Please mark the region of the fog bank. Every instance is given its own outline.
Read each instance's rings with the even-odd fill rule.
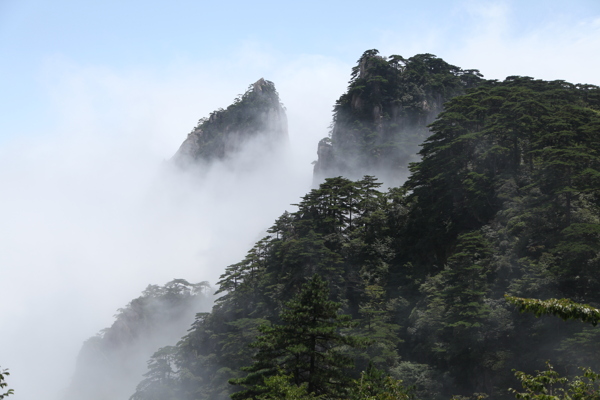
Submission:
[[[274,159],[264,158],[259,142],[234,159],[213,165],[203,177],[166,168],[167,162],[199,118],[219,107],[224,108],[258,76],[237,87],[224,79],[203,81],[203,73],[188,74],[186,81],[203,85],[195,88],[184,85],[185,73],[164,82],[151,76],[117,75],[105,70],[71,67],[48,86],[56,112],[46,131],[12,139],[0,148],[0,178],[5,194],[1,199],[0,263],[2,267],[3,297],[0,360],[11,373],[8,384],[22,400],[53,399],[65,388],[73,372],[77,353],[84,340],[112,324],[115,311],[137,297],[148,284],[162,285],[177,277],[193,282],[208,280],[213,286],[226,266],[240,260],[272,222],[310,189],[317,139],[326,135],[331,107],[316,111],[323,101],[331,105],[346,83],[337,65],[310,72],[316,64],[305,63],[303,69],[292,67],[281,72],[281,85],[273,78],[284,104],[295,111],[288,114],[291,149]],[[302,85],[294,80],[307,74],[313,76],[313,83],[327,88],[317,101],[311,101],[315,91],[293,91]],[[332,85],[331,74],[338,72],[340,79]]]

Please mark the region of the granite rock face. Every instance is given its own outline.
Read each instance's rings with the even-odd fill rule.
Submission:
[[[227,108],[215,111],[207,118],[201,119],[198,124],[188,135],[172,159],[175,164],[183,166],[193,163],[199,163],[225,159],[244,149],[247,143],[260,138],[266,152],[288,142],[288,134],[287,117],[284,109],[280,102],[278,94],[273,83],[262,78],[249,87],[248,91]]]
[[[476,86],[481,80],[481,74],[476,70],[463,70],[429,54],[420,54],[407,59],[397,55],[381,57],[376,49],[365,52],[353,69],[347,92],[335,103],[332,135],[318,144],[318,160],[314,167],[315,185],[327,177],[341,176],[356,179],[366,175],[375,175],[389,185],[399,185],[408,174],[408,163],[418,160],[419,145],[430,135],[428,127],[443,109],[444,102],[463,93],[470,87]]]

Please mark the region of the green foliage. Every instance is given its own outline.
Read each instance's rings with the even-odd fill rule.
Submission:
[[[263,383],[265,378],[275,375],[280,371],[293,374],[293,380],[296,385],[306,383],[308,392],[323,395],[344,393],[344,385],[348,380],[345,370],[352,366],[352,360],[341,351],[346,346],[354,347],[361,343],[357,338],[339,333],[339,329],[351,325],[350,316],[337,314],[341,304],[328,300],[329,292],[326,282],[315,274],[301,289],[298,295],[286,304],[281,314],[282,325],[263,325],[259,328],[260,334],[251,346],[258,349],[252,365],[242,369],[248,372],[247,377],[231,380],[232,384],[244,386],[248,389],[233,394],[231,399],[243,399],[264,393]]]
[[[536,375],[531,375],[517,371],[515,375],[523,387],[523,391],[519,391],[514,389],[510,389],[517,399],[532,400],[595,400],[600,399],[600,375],[589,369],[581,368],[583,374],[570,379],[566,377],[561,377],[551,364],[547,363],[547,371],[536,371]]]
[[[405,186],[412,191],[411,199],[419,202],[419,210],[408,223],[414,237],[422,238],[422,227],[433,227],[419,247],[433,246],[437,248],[435,261],[444,263],[453,247],[458,233],[476,229],[487,223],[511,200],[518,196],[529,202],[529,218],[540,216],[543,226],[531,226],[537,235],[554,235],[572,223],[585,221],[572,221],[575,204],[591,200],[586,195],[592,188],[583,177],[600,171],[600,159],[596,151],[600,146],[597,133],[600,120],[597,114],[583,107],[582,92],[578,87],[559,81],[552,82],[536,81],[530,78],[510,77],[504,82],[485,82],[464,96],[458,97],[446,103],[445,110],[431,127],[433,133],[425,142],[421,151],[422,161],[411,167],[412,175]],[[507,195],[500,190],[510,183],[517,191]]]
[[[534,376],[516,370],[515,375],[521,382],[524,392],[519,392],[513,389],[509,389],[518,399],[565,400],[577,399],[586,400],[600,399],[600,382],[596,383],[600,378],[600,374],[595,373],[589,368],[580,368],[584,374],[575,377],[571,380],[566,377],[561,377],[551,364],[547,362],[547,370],[539,372]],[[552,299],[546,300],[530,299],[505,296],[507,301],[519,307],[522,312],[532,312],[538,317],[548,314],[558,316],[564,320],[577,319],[596,326],[600,315],[600,310],[584,304],[580,304],[567,299]],[[583,335],[576,339],[570,341],[587,345],[585,340],[581,340]]]
[[[7,375],[8,377],[10,374],[7,369],[0,369],[0,391],[3,391],[7,386],[8,385],[5,380]],[[0,399],[3,399],[8,396],[15,393],[13,389],[7,389],[7,391],[3,393],[0,393]]]
[[[278,374],[270,377],[266,378],[265,377],[263,389],[265,393],[257,397],[258,400],[311,400],[324,399],[323,395],[318,396],[313,393],[309,393],[307,389],[307,382],[299,386],[292,383],[293,376],[291,375]]]
[[[487,276],[490,272],[488,267],[491,251],[485,238],[477,231],[459,236],[457,248],[448,261],[449,268],[441,273],[445,276],[445,286],[441,294],[445,299],[448,309],[446,320],[447,327],[460,331],[465,329],[482,327],[481,321],[486,318],[490,310],[483,302],[487,291]]]
[[[510,77],[503,81],[482,81],[476,71],[464,71],[430,55],[381,57],[373,49],[365,53],[354,70],[348,90],[336,104],[334,129],[329,149],[340,169],[358,166],[399,168],[401,163],[412,159],[411,175],[402,187],[381,191],[379,182],[371,175],[354,181],[341,177],[329,178],[300,199],[295,212],[285,212],[239,263],[228,266],[219,283],[221,296],[210,314],[199,315],[187,335],[175,346],[173,376],[181,399],[227,400],[234,389],[229,380],[244,384],[254,393],[238,392],[235,396],[303,396],[307,395],[348,396],[337,383],[357,379],[370,362],[383,371],[378,382],[385,383],[388,375],[416,386],[415,393],[425,399],[462,398],[508,399],[514,380],[510,367],[532,372],[544,359],[559,359],[561,368],[571,365],[584,349],[590,357],[577,358],[586,362],[598,353],[597,334],[574,324],[558,324],[550,318],[531,319],[514,312],[503,296],[506,292],[514,297],[571,298],[580,303],[600,304],[600,185],[600,88],[589,85],[574,85],[561,81],[546,82],[525,77]],[[327,302],[333,302],[335,311],[352,316],[353,326],[333,328],[332,345],[322,351],[333,372],[345,371],[344,377],[321,375],[326,389],[317,390],[309,369],[313,346],[307,345],[308,319],[297,298],[316,274],[329,284]],[[559,300],[552,312],[595,323],[594,311]],[[426,127],[444,104],[445,109],[434,122],[417,161],[410,146],[428,135]],[[371,345],[350,350],[339,338],[362,337]],[[355,366],[346,365],[347,357],[355,358]]]
[[[356,400],[406,400],[414,398],[411,389],[403,386],[402,381],[396,380],[386,375],[383,371],[375,369],[374,367],[369,367],[367,371],[362,372],[359,379],[353,381],[350,386],[348,395],[344,396],[343,399]],[[262,387],[265,393],[255,398],[258,400],[278,400],[282,399],[295,400],[334,399],[334,397],[328,397],[308,392],[306,383],[299,385],[292,383],[293,379],[293,375],[285,375],[280,372],[279,374],[266,378]]]
[[[393,317],[396,311],[395,302],[391,301],[385,301],[385,292],[384,288],[376,284],[365,286],[365,300],[359,310],[358,328],[351,331],[358,333],[360,336],[369,338],[371,342],[369,346],[365,349],[357,349],[355,357],[358,364],[362,369],[366,365],[371,365],[381,368],[389,368],[395,366],[400,358],[397,352],[397,346],[401,341],[399,334],[401,327],[395,323]]]
[[[411,388],[407,388],[403,385],[401,380],[396,380],[389,376],[383,371],[370,366],[367,370],[362,372],[360,378],[354,381],[348,399],[353,400],[408,400],[414,398]]]
[[[522,298],[505,295],[507,301],[517,306],[521,312],[533,312],[537,318],[543,315],[554,315],[559,317],[564,320],[573,319],[592,324],[595,327],[600,320],[600,310],[585,304],[576,303],[568,299],[551,299],[545,300]]]
[[[420,316],[416,324],[421,327],[423,338],[423,347],[430,354],[431,360],[444,369],[450,371],[465,386],[475,385],[468,371],[478,366],[483,370],[487,369],[491,374],[492,364],[482,368],[481,360],[495,358],[494,339],[490,334],[490,327],[493,326],[492,309],[486,299],[489,294],[490,257],[491,253],[490,245],[480,232],[472,232],[460,236],[454,254],[450,257],[446,268],[438,274],[426,280],[421,289],[426,296],[427,307]]]
[[[174,368],[176,353],[174,346],[167,346],[156,351],[148,362],[148,372],[144,374],[145,379],[138,384],[136,391],[130,398],[130,400],[166,400],[177,399],[178,395],[178,390],[176,376],[176,372]]]

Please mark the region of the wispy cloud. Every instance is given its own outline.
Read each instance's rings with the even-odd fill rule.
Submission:
[[[465,68],[477,68],[489,79],[502,79],[511,75],[525,75],[548,80],[561,79],[575,83],[585,83],[600,84],[595,66],[600,63],[600,28],[597,15],[591,14],[584,18],[577,18],[566,11],[558,13],[550,18],[540,10],[539,20],[524,25],[525,15],[534,18],[530,13],[524,14],[521,6],[511,1],[464,1],[456,4],[447,18],[438,18],[435,24],[429,25],[425,24],[419,29],[407,31],[401,27],[388,29],[380,35],[380,49],[385,55],[394,53],[411,56],[417,53],[432,53],[455,65]]]

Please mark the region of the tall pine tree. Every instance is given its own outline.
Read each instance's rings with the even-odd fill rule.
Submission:
[[[339,396],[343,394],[350,378],[345,372],[353,363],[351,358],[344,354],[343,349],[347,346],[355,347],[360,344],[360,339],[340,334],[340,328],[351,326],[350,316],[339,315],[340,303],[329,300],[329,291],[327,283],[318,275],[314,275],[301,289],[299,294],[288,303],[280,315],[282,325],[264,325],[260,327],[261,334],[252,345],[258,351],[251,366],[242,369],[249,373],[245,378],[231,380],[230,383],[245,386],[246,390],[235,393],[231,396],[233,400],[250,399],[265,393],[267,389],[264,385],[264,379],[280,373],[291,374],[293,383],[297,385],[307,384],[308,391],[318,395]]]

